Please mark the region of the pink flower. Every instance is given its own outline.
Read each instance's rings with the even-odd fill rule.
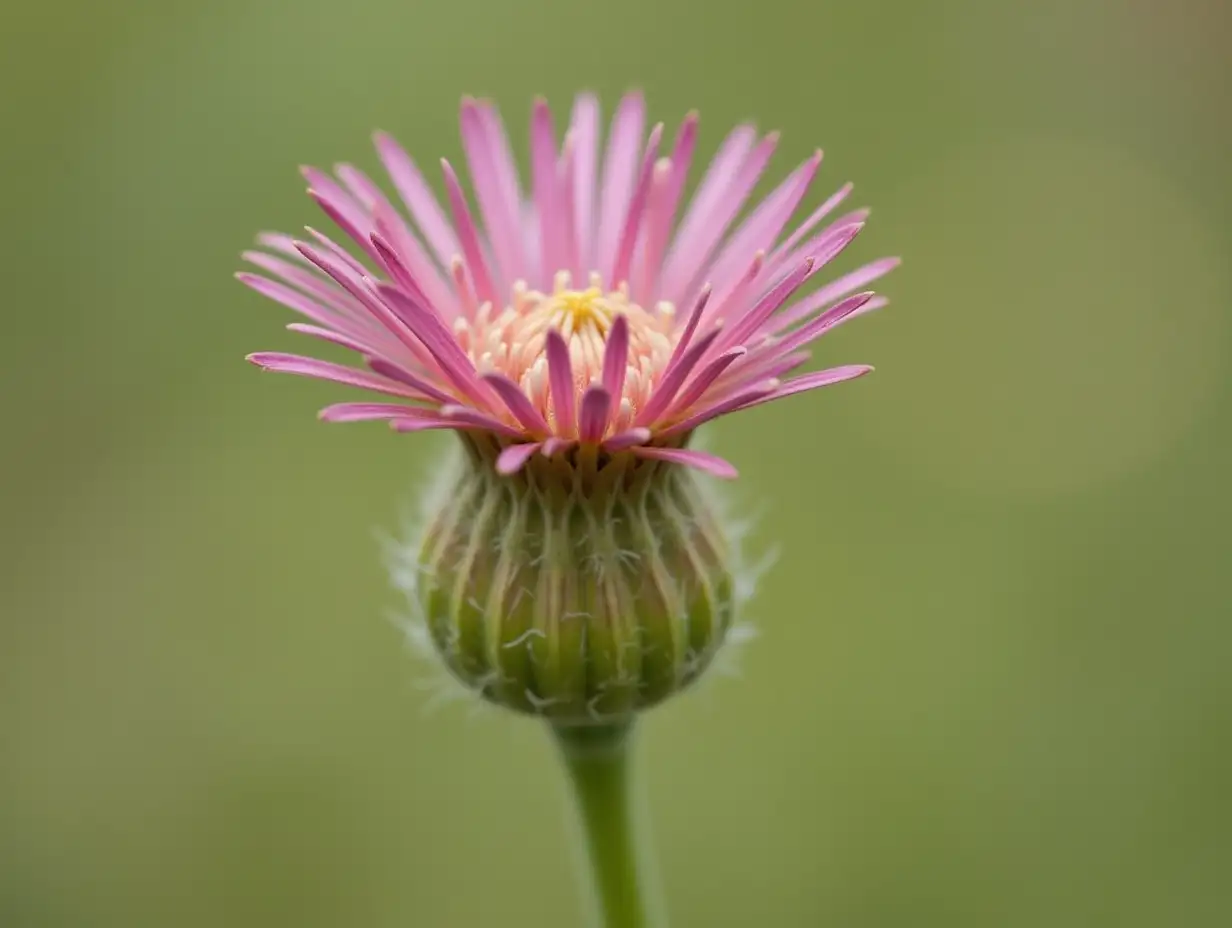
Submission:
[[[452,166],[442,160],[449,212],[444,212],[415,163],[389,136],[377,134],[376,148],[410,221],[363,172],[345,163],[329,174],[305,168],[311,197],[363,252],[365,263],[314,229],[307,242],[267,233],[245,258],[266,274],[240,273],[239,280],[307,318],[288,327],[357,352],[364,369],[283,353],[256,353],[248,359],[265,369],[329,380],[386,395],[393,402],[350,402],[329,406],[319,414],[327,421],[388,420],[397,432],[444,428],[483,437],[501,474],[517,473],[534,455],[555,456],[576,448],[606,455],[624,454],[688,465],[722,477],[736,476],[729,462],[686,446],[694,429],[717,416],[864,375],[872,368],[857,364],[788,378],[808,357],[807,346],[838,324],[886,303],[872,292],[855,292],[896,267],[897,259],[877,260],[801,296],[802,288],[860,233],[868,212],[859,210],[822,223],[850,193],[850,184],[832,195],[788,235],[783,233],[822,162],[817,151],[736,224],[778,140],[741,125],[727,137],[688,203],[683,195],[697,136],[697,117],[686,116],[668,153],[661,155],[662,125],[646,133],[642,95],[629,94],[616,110],[600,167],[599,103],[590,95],[578,96],[561,146],[546,102],[536,101],[532,114],[529,191],[524,192],[499,115],[487,101],[462,100],[461,128],[477,209],[473,211]]]

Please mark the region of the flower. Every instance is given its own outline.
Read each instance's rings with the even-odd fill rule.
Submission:
[[[312,228],[306,242],[268,233],[246,259],[266,274],[240,273],[241,281],[308,318],[288,327],[357,352],[364,369],[280,352],[249,357],[264,369],[330,380],[394,397],[397,402],[345,402],[321,410],[326,421],[388,420],[398,432],[451,429],[461,434],[470,465],[450,470],[413,555],[414,603],[436,651],[454,676],[491,702],[568,727],[619,724],[697,680],[724,643],[740,598],[737,560],[719,509],[696,473],[735,477],[728,461],[687,446],[696,427],[721,415],[861,376],[872,368],[857,364],[783,379],[808,359],[807,346],[836,325],[885,303],[871,292],[855,292],[895,267],[896,259],[879,259],[801,296],[806,283],[859,234],[867,214],[861,210],[824,222],[851,192],[844,186],[783,238],[822,161],[817,151],[732,228],[770,159],[778,138],[741,125],[727,137],[685,209],[684,189],[697,138],[697,116],[686,117],[668,154],[660,157],[661,125],[644,135],[644,100],[630,93],[615,113],[600,172],[599,104],[589,94],[578,97],[560,149],[547,103],[535,103],[531,125],[530,196],[525,196],[496,108],[467,98],[461,108],[462,135],[479,210],[477,222],[453,167],[443,161],[449,218],[409,155],[384,133],[376,136],[377,151],[407,211],[401,214],[373,181],[352,165],[338,165],[334,176],[305,168],[311,196],[362,252],[365,261]]]
[[[265,352],[249,356],[261,368],[333,381],[396,398],[396,402],[344,402],[321,410],[324,421],[388,420],[400,433],[447,428],[466,434],[503,476],[517,472],[536,456],[548,459],[572,452],[608,460],[613,456],[678,463],[728,478],[737,472],[726,460],[686,446],[695,428],[721,415],[861,376],[872,368],[852,364],[784,379],[807,360],[809,344],[842,322],[883,305],[885,299],[860,289],[895,267],[897,259],[877,260],[800,297],[801,289],[860,233],[868,212],[860,210],[821,224],[848,197],[850,184],[831,196],[785,238],[783,232],[821,165],[819,150],[734,226],[776,147],[777,138],[740,125],[727,137],[686,206],[684,191],[697,139],[697,115],[686,116],[668,153],[661,156],[662,125],[645,134],[644,99],[634,92],[618,104],[600,171],[600,111],[595,97],[579,95],[559,149],[551,111],[542,99],[532,108],[530,194],[525,193],[496,107],[467,97],[461,105],[461,131],[479,212],[473,213],[454,168],[442,160],[449,213],[444,212],[412,158],[386,134],[376,134],[377,151],[412,223],[359,168],[339,164],[334,176],[306,167],[310,195],[363,253],[367,264],[315,229],[305,242],[270,233],[244,258],[267,274],[240,273],[240,281],[308,318],[288,328],[343,346],[361,356],[365,370],[299,355]]]

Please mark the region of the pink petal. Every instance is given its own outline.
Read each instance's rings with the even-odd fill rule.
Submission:
[[[703,288],[697,299],[669,360],[665,373],[677,365],[690,343],[704,315],[711,296],[712,291],[708,288]]]
[[[467,96],[462,101],[460,118],[461,132],[472,184],[475,191],[481,215],[492,245],[497,267],[496,271],[505,284],[510,284],[521,271],[521,254],[520,231],[516,212],[511,212],[499,169],[496,164],[497,158],[484,116],[478,103]]]
[[[559,331],[552,329],[547,332],[545,347],[548,366],[549,382],[556,421],[556,431],[563,436],[568,437],[574,434],[576,427],[575,400],[575,388],[569,350]]]
[[[604,441],[603,448],[610,452],[615,452],[628,449],[635,446],[644,444],[650,440],[652,434],[650,429],[642,427],[637,427],[615,435]]]
[[[633,189],[645,117],[645,105],[641,93],[631,92],[622,99],[613,118],[611,134],[604,163],[602,180],[600,186],[600,206],[595,253],[591,256],[593,264],[600,269],[609,269],[613,266],[622,221],[626,213]]]
[[[627,318],[623,315],[618,315],[614,320],[608,333],[605,348],[602,373],[602,383],[612,398],[617,399],[622,396],[628,365],[629,331]]]
[[[873,371],[873,367],[866,365],[847,365],[805,375],[787,382],[767,395],[747,402],[737,408],[745,409],[807,391],[833,385],[855,379]]]
[[[497,458],[496,469],[500,474],[508,476],[519,471],[541,446],[540,442],[527,443],[511,445],[503,449]]]
[[[735,479],[738,475],[736,469],[727,461],[714,455],[693,449],[656,447],[652,446],[638,446],[633,448],[633,453],[640,457],[664,461],[691,467],[723,479]]]
[[[875,261],[847,274],[820,288],[797,303],[762,327],[762,332],[778,332],[811,315],[820,308],[857,290],[878,279],[891,271],[901,263],[900,258],[886,258]]]
[[[833,194],[820,206],[774,251],[770,257],[771,263],[776,263],[782,258],[792,252],[812,229],[824,218],[846,199],[853,190],[853,185],[848,183]]]
[[[680,128],[671,153],[665,162],[661,161],[663,172],[660,177],[657,166],[647,210],[645,247],[643,252],[641,274],[633,295],[650,306],[653,302],[652,296],[659,279],[666,247],[691,163],[697,140],[698,114],[694,112],[687,115]]]
[[[393,430],[402,433],[416,432],[420,431],[438,429],[460,430],[462,427],[458,422],[443,418],[404,418],[391,420],[390,425]]]
[[[875,295],[871,292],[865,292],[848,298],[838,303],[804,325],[785,336],[772,347],[777,354],[787,354],[810,343],[835,326],[845,318],[865,306]]]
[[[726,280],[719,276],[720,269],[738,266],[748,254],[768,250],[775,242],[808,190],[822,160],[822,153],[819,149],[812,157],[793,172],[771,193],[766,197],[733,234],[720,252],[714,263],[716,270],[714,277],[715,289],[721,292],[726,290],[734,276],[730,271],[726,273]]]
[[[327,308],[349,318],[370,322],[365,311],[329,280],[307,268],[258,251],[246,251],[241,255],[244,260],[280,278],[288,284],[302,291]],[[296,250],[295,257],[302,261],[302,255]]]
[[[472,428],[479,429],[512,438],[525,438],[523,432],[510,426],[496,418],[470,407],[458,405],[447,405],[440,408],[440,415],[451,422],[460,423]]]
[[[582,94],[576,98],[570,122],[570,129],[575,149],[574,198],[577,244],[581,266],[577,269],[580,276],[595,263],[592,253],[595,234],[594,214],[596,197],[595,182],[599,141],[599,103],[592,94]]]
[[[395,287],[385,284],[376,284],[375,288],[383,302],[394,310],[398,319],[415,335],[431,354],[446,376],[468,397],[480,407],[487,408],[489,395],[483,388],[473,364],[460,347],[453,335],[436,314],[416,303]]]
[[[553,436],[545,440],[543,444],[542,453],[544,457],[551,457],[557,453],[565,450],[575,444],[574,440],[565,439],[558,436]]]
[[[282,304],[321,325],[359,336],[365,330],[349,318],[338,314],[325,308],[314,300],[284,285],[252,273],[240,272],[235,275],[237,280],[264,296]]]
[[[598,443],[606,430],[612,405],[612,395],[602,385],[591,385],[582,396],[579,417],[579,437],[582,442],[591,443]]]
[[[358,341],[331,329],[304,323],[290,323],[285,327],[290,331],[316,338],[342,347],[360,354],[371,354],[375,350],[372,345]]]
[[[531,433],[548,433],[551,428],[520,387],[505,375],[496,373],[483,374],[483,379],[495,390],[511,413]]]
[[[487,139],[489,156],[499,182],[503,203],[500,222],[504,229],[502,234],[510,237],[512,243],[508,247],[511,252],[508,258],[513,264],[503,269],[508,279],[513,280],[526,277],[529,271],[526,260],[526,251],[522,243],[521,228],[521,214],[522,200],[516,165],[504,126],[497,108],[488,101],[480,100],[477,104]]]
[[[435,412],[396,404],[378,403],[340,403],[326,407],[317,414],[322,421],[335,422],[348,422],[420,417],[424,413],[428,413],[430,418],[441,418]]]
[[[747,349],[739,346],[725,352],[707,364],[687,386],[685,390],[672,403],[664,415],[670,417],[687,411],[694,403],[698,401],[715,380],[737,360],[747,354]]]
[[[557,181],[557,157],[554,126],[551,112],[546,101],[538,97],[533,108],[530,139],[533,194],[539,228],[541,267],[540,285],[545,289],[549,287],[556,271],[565,266],[565,248],[562,236],[564,223],[563,206],[558,196]]]
[[[665,271],[665,298],[675,302],[699,283],[710,255],[751,193],[777,145],[778,136],[773,132],[762,140],[743,163],[728,186],[690,238],[679,237]]]
[[[679,422],[657,432],[657,437],[664,438],[679,434],[690,432],[706,422],[730,412],[744,408],[759,399],[773,392],[777,385],[772,386],[751,387],[741,392],[729,395],[723,400],[714,402],[695,412],[687,418]]]
[[[813,272],[814,260],[807,258],[761,298],[742,318],[734,319],[716,344],[716,350],[722,351],[731,346],[743,343],[750,336],[780,307],[790,298]]]
[[[441,158],[441,164],[454,223],[459,235],[468,271],[475,282],[477,294],[480,300],[496,302],[496,294],[490,271],[483,253],[477,230],[456,174],[447,160]]]
[[[663,127],[660,123],[653,128],[646,146],[641,169],[633,194],[630,200],[616,248],[613,265],[603,277],[615,288],[629,281],[634,252],[641,228]]]
[[[312,358],[275,352],[262,352],[249,355],[247,360],[265,370],[316,378],[385,394],[416,399],[421,398],[417,393],[391,380],[341,365]]]
[[[635,420],[635,425],[650,425],[668,409],[685,379],[701,359],[719,335],[721,330],[715,329],[700,339],[687,350],[676,365],[669,365],[647,403],[642,407]]]
[[[404,149],[387,134],[378,132],[373,137],[380,158],[395,187],[418,227],[433,250],[437,260],[442,267],[447,267],[452,256],[460,252],[459,244],[451,226],[422,174]]]
[[[366,362],[368,367],[378,374],[406,385],[425,396],[443,404],[457,403],[457,397],[447,392],[439,385],[403,368],[384,358],[378,357],[367,357]]]

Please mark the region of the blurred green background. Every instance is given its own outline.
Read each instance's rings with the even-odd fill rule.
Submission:
[[[230,279],[256,231],[321,223],[295,171],[298,163],[375,165],[368,132],[385,127],[425,162],[460,155],[455,108],[462,92],[494,95],[522,143],[533,93],[564,107],[575,90],[645,87],[656,120],[701,109],[705,153],[741,118],[784,130],[774,178],[823,145],[829,153],[813,203],[850,178],[874,219],[843,264],[899,253],[907,264],[884,283],[893,305],[824,341],[819,363],[875,362],[874,378],[722,421],[708,439],[742,468],[736,506],[757,517],[751,548],[782,550],[749,613],[762,635],[739,656],[740,680],[718,678],[646,719],[643,764],[675,926],[1050,927],[1232,924],[1232,599],[1224,573],[1232,550],[1232,306],[1228,6],[1215,0],[949,0],[942,2],[371,0],[15,1],[0,12],[4,296],[0,599],[0,924],[3,928],[577,925],[559,770],[537,726],[456,704],[429,709],[431,674],[407,652],[381,557],[381,533],[397,533],[445,440],[315,422],[315,409],[347,392],[293,378],[264,378],[241,360],[249,350],[309,348],[281,328],[292,316]]]

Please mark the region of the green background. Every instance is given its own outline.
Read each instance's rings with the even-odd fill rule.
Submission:
[[[884,283],[892,306],[825,339],[818,363],[874,362],[876,376],[728,419],[709,430],[709,444],[742,468],[734,505],[754,518],[752,552],[781,551],[748,614],[762,634],[738,656],[739,680],[717,676],[645,720],[642,762],[675,926],[1058,927],[1232,924],[1232,598],[1226,582],[1232,519],[1232,300],[1228,7],[1213,0],[949,0],[945,2],[354,0],[16,2],[0,12],[4,419],[0,451],[0,919],[4,928],[572,926],[578,922],[558,767],[536,725],[432,699],[435,675],[408,652],[382,561],[381,537],[400,532],[446,438],[397,436],[378,426],[320,426],[313,411],[350,391],[260,374],[241,360],[251,350],[311,347],[281,328],[292,316],[233,282],[239,254],[258,230],[321,223],[294,168],[348,159],[375,168],[368,132],[389,129],[424,163],[460,155],[455,108],[462,92],[494,95],[523,143],[531,95],[545,92],[560,110],[579,87],[601,91],[608,111],[627,86],[645,87],[655,120],[699,108],[707,154],[737,119],[784,130],[774,178],[822,145],[829,153],[812,203],[850,179],[874,218],[842,265],[896,253],[907,263]]]

